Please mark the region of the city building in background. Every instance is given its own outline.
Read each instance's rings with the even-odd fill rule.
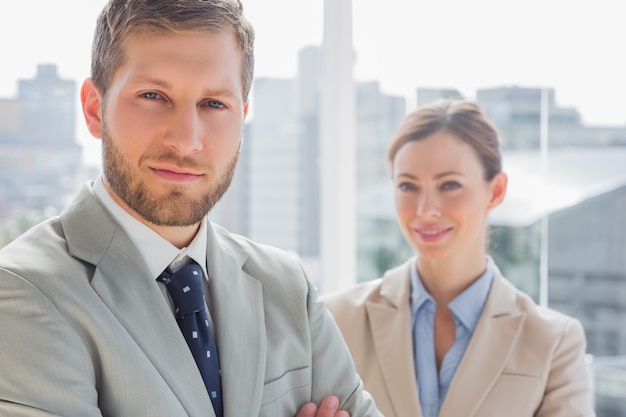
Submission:
[[[35,78],[18,80],[17,97],[0,99],[0,185],[0,244],[4,244],[35,222],[58,212],[65,206],[83,178],[82,149],[77,143],[75,133],[77,95],[74,81],[58,77],[56,64],[39,64]]]
[[[498,87],[479,89],[476,95],[476,100],[498,128],[504,149],[525,149],[540,148],[541,88],[531,88],[515,86]],[[582,123],[582,119],[577,109],[569,107],[561,107],[556,103],[554,89],[547,89],[548,99],[547,107],[548,115],[548,134],[550,147],[612,145],[626,145],[626,128],[621,127],[587,126]]]
[[[300,50],[298,54],[298,70],[296,80],[296,91],[297,101],[296,106],[298,130],[299,186],[299,205],[298,222],[300,226],[299,256],[306,261],[310,270],[319,270],[320,241],[321,237],[320,221],[321,217],[321,179],[319,174],[320,170],[320,116],[319,112],[320,100],[319,95],[320,83],[319,76],[321,69],[321,49],[316,46],[308,46]]]
[[[460,99],[464,98],[462,94],[456,89],[452,88],[438,88],[418,87],[416,90],[416,107],[421,107],[428,104],[435,102],[439,100],[452,99]]]
[[[250,175],[249,180],[250,206],[249,235],[252,239],[288,250],[299,251],[299,219],[298,215],[299,183],[299,153],[297,133],[295,82],[291,79],[279,79],[259,78],[254,83],[254,95],[252,104],[254,115],[249,127],[253,138],[250,142]]]
[[[250,158],[251,152],[249,149],[253,136],[250,123],[244,124],[244,136],[241,145],[240,155],[235,170],[231,185],[219,202],[209,213],[210,218],[231,232],[245,236],[250,236]]]
[[[535,149],[540,147],[541,98],[542,88],[513,86],[500,86],[496,87],[478,89],[474,98],[494,124],[498,127],[503,149]],[[570,107],[560,107],[556,101],[555,92],[552,88],[547,89],[548,133],[550,147],[577,146],[617,145],[622,146],[626,145],[626,126],[590,126],[583,123],[582,118],[577,109]],[[416,88],[417,107],[442,99],[464,98],[458,90],[451,88]]]
[[[356,96],[357,117],[356,124],[356,179],[357,194],[383,181],[391,178],[389,168],[386,164],[386,153],[388,145],[406,113],[407,104],[405,98],[391,95],[384,94],[377,81],[357,83]]]

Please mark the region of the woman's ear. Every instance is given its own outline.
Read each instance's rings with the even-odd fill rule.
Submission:
[[[508,182],[508,176],[503,172],[498,172],[491,181],[490,186],[491,196],[488,207],[490,209],[496,207],[501,204],[504,199],[506,193]]]
[[[80,92],[80,96],[83,113],[88,130],[96,138],[102,138],[102,105],[103,101],[100,92],[91,78],[87,78],[83,83]]]

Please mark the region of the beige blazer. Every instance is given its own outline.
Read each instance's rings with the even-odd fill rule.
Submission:
[[[87,185],[72,204],[61,216],[36,227],[0,252],[0,415],[31,417],[56,416],[81,417],[214,417],[210,400],[191,354],[162,293],[127,234],[106,214]],[[209,225],[207,261],[212,312],[221,364],[225,417],[294,416],[303,403],[310,401],[319,402],[325,395],[336,394],[353,416],[380,416],[369,395],[364,393],[349,353],[333,320],[307,279],[301,267],[289,254],[229,234],[215,225]]]
[[[578,321],[552,310],[538,307],[529,297],[516,289],[496,271],[484,310],[465,354],[454,377],[439,414],[440,417],[564,417],[593,416],[590,389],[585,358],[586,342],[582,327]],[[366,389],[373,395],[378,407],[386,417],[422,416],[415,373],[411,324],[410,297],[410,260],[402,265],[387,272],[383,278],[362,284],[341,293],[328,295],[324,300],[336,320],[347,342]]]

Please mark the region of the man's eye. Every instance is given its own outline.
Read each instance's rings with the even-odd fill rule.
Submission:
[[[142,97],[153,100],[161,98],[160,97],[160,95],[158,93],[152,92],[142,93]]]
[[[205,102],[205,106],[208,107],[220,109],[225,107],[221,102],[214,100],[208,100]]]

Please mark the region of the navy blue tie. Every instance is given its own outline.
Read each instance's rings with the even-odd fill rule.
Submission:
[[[175,306],[175,315],[180,328],[190,349],[199,369],[212,402],[216,417],[222,417],[223,413],[219,358],[214,338],[209,323],[205,305],[203,286],[203,273],[201,268],[195,261],[172,274],[170,268],[166,269],[158,279],[166,285]]]

